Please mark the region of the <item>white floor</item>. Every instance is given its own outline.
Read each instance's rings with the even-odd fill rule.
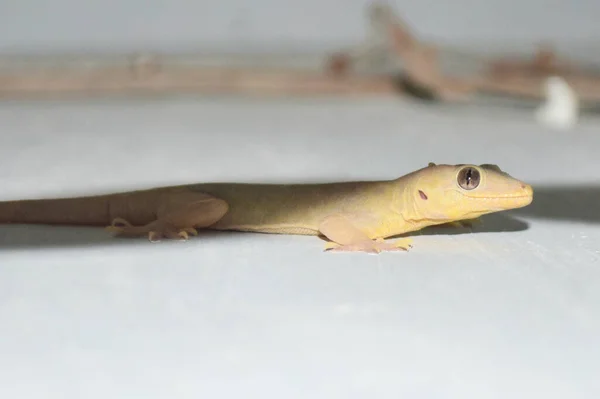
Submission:
[[[313,181],[392,178],[433,162],[440,163],[496,163],[511,174],[534,184],[535,202],[524,210],[489,216],[472,232],[467,229],[435,231],[416,238],[412,252],[378,255],[323,253],[321,241],[315,238],[243,234],[208,234],[186,243],[116,240],[97,229],[21,226],[0,226],[0,396],[19,398],[279,398],[596,398],[600,393],[600,117],[587,114],[573,132],[555,132],[534,124],[533,109],[485,106],[451,107],[383,100],[185,99],[0,103],[0,200],[75,195],[202,181]]]

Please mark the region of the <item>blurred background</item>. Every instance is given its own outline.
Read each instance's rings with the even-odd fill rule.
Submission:
[[[365,0],[327,1],[227,1],[221,2],[177,0],[167,1],[86,1],[56,0],[49,3],[31,0],[3,1],[1,7],[0,48],[2,52],[95,51],[139,51],[145,49],[167,51],[226,47],[240,51],[252,46],[283,48],[333,48],[358,42],[365,34],[365,9],[371,3]],[[491,41],[512,45],[527,45],[544,39],[563,44],[566,51],[570,45],[594,44],[600,32],[596,20],[600,7],[599,3],[589,0],[575,3],[565,0],[545,1],[541,0],[515,1],[488,0],[479,2],[460,0],[449,2],[424,1],[414,2],[397,0],[387,2],[414,26],[419,35],[438,42],[459,45],[473,44],[487,47]]]

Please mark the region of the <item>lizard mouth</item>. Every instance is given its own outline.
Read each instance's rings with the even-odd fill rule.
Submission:
[[[501,196],[480,196],[468,195],[461,193],[462,195],[471,199],[492,200],[500,200],[509,199],[507,200],[516,199],[525,199],[532,198],[532,196],[531,195],[527,195]]]
[[[485,203],[485,205],[491,209],[499,210],[510,209],[514,209],[524,207],[530,204],[533,200],[533,195],[508,195],[490,196],[488,195],[484,196],[468,195],[461,193],[463,196],[476,203],[478,202]]]

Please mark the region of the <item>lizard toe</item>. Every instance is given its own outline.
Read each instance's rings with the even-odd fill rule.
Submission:
[[[194,235],[194,236],[198,234],[197,230],[193,228],[178,228],[174,226],[167,224],[162,224],[159,226],[153,226],[152,230],[148,232],[148,239],[152,242],[158,242],[163,239],[167,239],[184,241],[188,240],[190,235]]]
[[[198,236],[198,230],[192,227],[188,227],[190,228],[185,228],[181,230],[185,232],[189,235],[194,236]]]
[[[132,227],[132,224],[126,220],[122,218],[114,218],[111,224],[112,227],[121,228]]]
[[[160,242],[163,237],[159,232],[155,231],[149,231],[148,234],[148,239],[149,241],[154,243],[156,242]]]

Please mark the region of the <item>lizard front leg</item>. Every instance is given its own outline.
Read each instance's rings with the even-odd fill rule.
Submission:
[[[411,247],[412,239],[408,238],[400,239],[390,242],[386,241],[381,238],[376,239],[372,239],[362,230],[358,226],[361,224],[351,216],[339,215],[333,215],[324,219],[319,226],[319,232],[332,241],[326,244],[325,249],[330,251],[343,252],[356,252],[379,253],[385,251],[406,251]]]
[[[149,241],[158,241],[163,238],[172,239],[186,239],[191,235],[197,235],[197,228],[205,228],[215,223],[225,215],[229,208],[227,202],[203,193],[186,192],[169,194],[165,196],[157,211],[157,219],[143,226],[133,226],[123,218],[115,218],[107,230],[118,236],[134,237],[139,236],[148,236]]]

